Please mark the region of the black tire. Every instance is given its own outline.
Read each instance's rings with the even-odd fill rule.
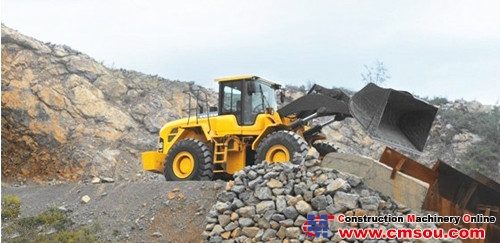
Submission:
[[[194,139],[185,139],[174,144],[166,156],[164,170],[164,174],[167,181],[197,180],[212,180],[213,176],[213,169],[212,154],[208,146],[200,140]]]
[[[266,136],[259,145],[256,151],[256,158],[255,163],[261,163],[262,161],[273,162],[285,162],[300,163],[300,160],[294,160],[296,153],[300,155],[299,157],[306,157],[309,148],[305,140],[297,134],[293,132],[285,130],[280,130],[272,133]]]
[[[329,153],[334,152],[338,152],[338,147],[331,143],[323,141],[318,141],[320,142],[316,142],[312,145],[317,151],[318,152],[321,159]]]

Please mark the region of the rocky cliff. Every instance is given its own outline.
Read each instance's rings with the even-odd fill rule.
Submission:
[[[183,93],[198,90],[204,94],[209,91],[190,82],[174,81],[133,71],[110,69],[90,57],[67,46],[44,43],[21,34],[14,30],[2,25],[2,97],[1,101],[2,121],[2,182],[24,181],[28,178],[36,182],[61,181],[84,181],[95,176],[112,177],[119,180],[135,180],[151,175],[142,172],[139,157],[141,151],[149,150],[155,147],[158,131],[166,121],[179,118],[187,114],[182,110],[188,107],[188,95]]]

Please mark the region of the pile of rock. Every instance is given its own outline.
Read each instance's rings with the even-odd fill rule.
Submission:
[[[315,239],[307,237],[302,228],[308,214],[321,215],[319,214],[360,216],[367,215],[402,215],[411,212],[409,208],[394,201],[364,186],[361,177],[326,168],[320,167],[321,161],[314,156],[310,156],[299,164],[285,163],[277,163],[271,164],[263,163],[246,168],[234,175],[234,180],[227,183],[225,190],[219,193],[216,203],[207,215],[207,226],[201,237],[207,242],[302,242],[331,241],[338,242],[342,240],[336,233],[338,229],[351,227],[360,228],[412,228],[420,226],[414,224],[400,223],[353,223],[349,224],[336,222],[329,223],[328,238],[319,237]],[[425,225],[425,227],[437,227],[434,225]]]

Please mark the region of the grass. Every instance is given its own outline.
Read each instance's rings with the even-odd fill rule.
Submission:
[[[57,208],[50,208],[38,215],[26,217],[19,217],[21,201],[17,196],[5,196],[2,200],[2,242],[39,242],[43,243],[56,242],[92,243],[97,241],[94,233],[99,230],[99,226],[95,225],[91,228],[86,226],[84,227],[74,227],[73,223],[69,218],[67,213]]]
[[[1,215],[2,220],[7,219],[13,219],[18,217],[20,213],[20,209],[21,203],[20,199],[16,196],[7,196],[2,199],[1,206],[2,206]]]

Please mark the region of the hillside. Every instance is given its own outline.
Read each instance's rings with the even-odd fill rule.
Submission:
[[[2,182],[21,182],[28,180],[40,183],[70,181],[79,182],[88,181],[94,176],[104,176],[126,181],[145,180],[151,175],[142,172],[139,161],[140,152],[155,147],[158,129],[167,121],[180,118],[186,114],[181,111],[188,106],[188,96],[182,92],[191,92],[196,89],[207,92],[207,90],[190,82],[174,81],[133,71],[110,69],[86,55],[66,46],[43,43],[2,25]]]
[[[152,175],[141,170],[139,158],[141,152],[155,147],[158,131],[165,122],[185,116],[189,100],[186,92],[193,94],[197,90],[208,95],[210,104],[216,104],[216,94],[191,82],[174,81],[134,71],[108,68],[90,57],[67,46],[41,42],[2,25],[2,183],[25,182],[48,183],[89,181],[94,177],[110,177],[120,181],[162,180],[161,176]],[[438,159],[457,166],[466,162],[470,164],[471,156],[468,148],[485,140],[484,136],[473,129],[475,123],[462,122],[467,116],[478,117],[473,114],[492,114],[495,107],[482,105],[477,102],[458,101],[441,102],[439,113],[431,132],[425,153],[411,156],[424,164],[430,165]],[[341,122],[336,122],[324,129],[329,139],[346,152],[369,156],[377,159],[383,151],[384,145],[372,140],[352,118]],[[500,178],[498,160],[485,170],[492,179]],[[304,95],[299,89],[289,86],[286,96],[290,100]],[[498,151],[491,158],[499,158]]]

